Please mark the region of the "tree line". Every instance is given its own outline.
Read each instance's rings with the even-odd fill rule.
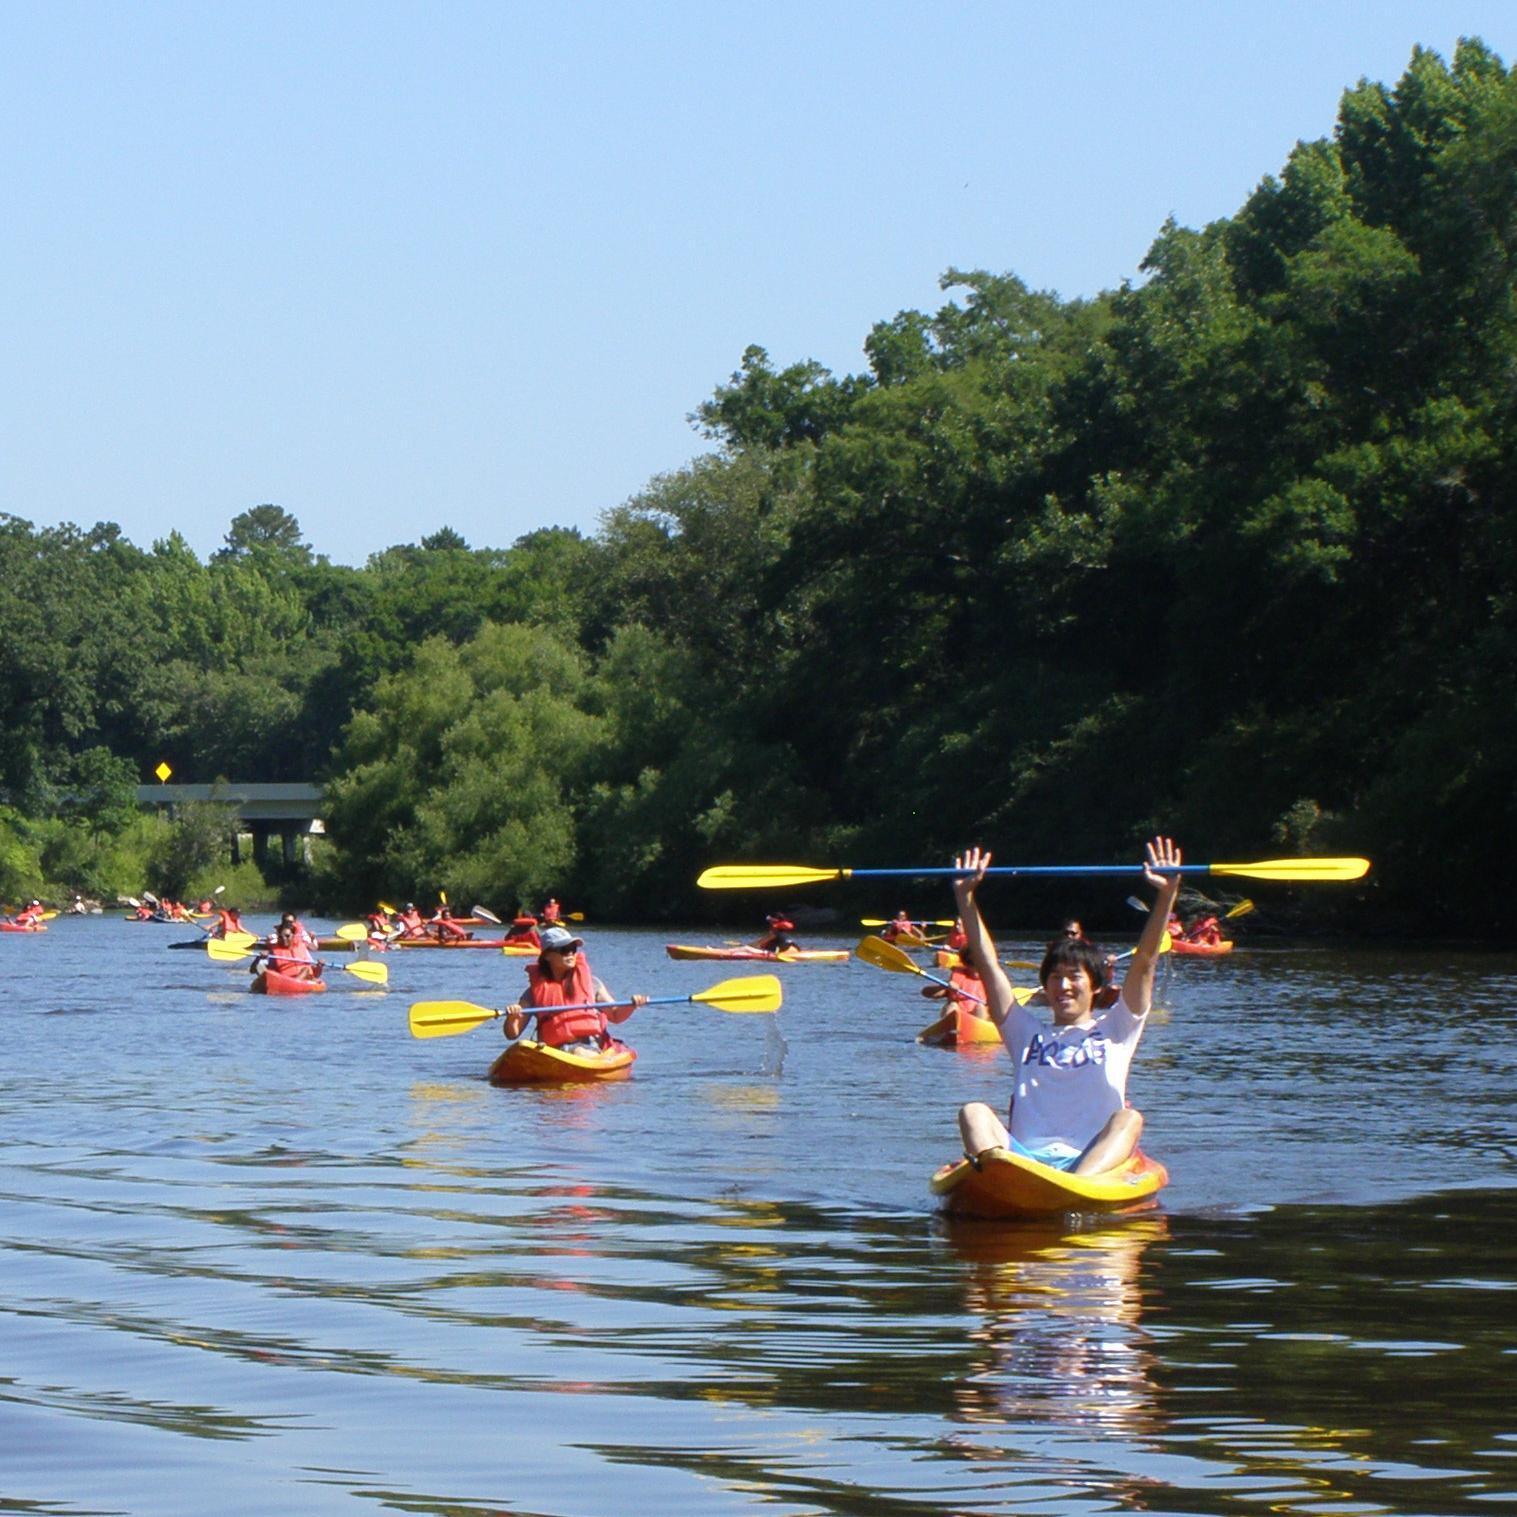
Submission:
[[[54,884],[130,889],[119,841],[136,825],[122,794],[162,757],[185,779],[325,779],[330,840],[301,889],[335,908],[432,891],[507,904],[553,892],[605,917],[654,918],[702,910],[692,879],[714,859],[766,858],[841,864],[938,862],[972,839],[1012,862],[1098,862],[1134,856],[1139,838],[1162,828],[1216,861],[1289,853],[1366,853],[1377,866],[1367,887],[1311,899],[1337,925],[1496,935],[1511,931],[1517,660],[1513,416],[1517,393],[1517,80],[1483,44],[1464,41],[1450,62],[1419,49],[1394,87],[1363,80],[1344,94],[1332,137],[1298,145],[1232,216],[1200,229],[1163,225],[1136,280],[1093,299],[1065,300],[1005,274],[949,270],[940,310],[897,312],[866,334],[862,371],[840,377],[809,361],[779,367],[756,345],[694,415],[711,451],[604,514],[594,535],[548,526],[503,549],[472,549],[450,529],[344,568],[311,554],[294,519],[272,504],[242,514],[206,564],[176,534],[140,550],[112,527],[43,529],[0,516],[0,891]]]

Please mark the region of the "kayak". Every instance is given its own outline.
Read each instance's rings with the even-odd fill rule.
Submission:
[[[789,963],[817,962],[840,963],[848,961],[851,953],[847,950],[799,950],[775,952],[750,946],[722,947],[666,944],[666,952],[670,958],[680,960],[720,960]]]
[[[629,1078],[637,1054],[624,1043],[614,1040],[595,1053],[575,1053],[528,1039],[521,1039],[510,1045],[494,1062],[487,1073],[490,1083],[497,1085],[540,1083],[574,1083],[614,1081]]]
[[[1001,1044],[1001,1035],[994,1022],[987,1017],[974,1015],[972,1011],[963,1005],[956,1005],[948,1009],[944,1016],[918,1034],[916,1041],[922,1044],[944,1047],[961,1047]]]
[[[30,932],[44,932],[48,930],[46,923],[36,923],[30,924],[7,921],[0,921],[0,930],[17,933]]]
[[[1092,1175],[1076,1175],[999,1148],[981,1155],[978,1169],[966,1158],[947,1163],[931,1176],[930,1186],[950,1215],[995,1219],[1029,1218],[1063,1213],[1117,1212],[1146,1202],[1169,1181],[1165,1167],[1138,1151],[1112,1170]]]
[[[1171,939],[1169,952],[1179,956],[1218,957],[1231,953],[1236,945],[1230,940],[1222,940],[1214,943],[1191,942],[1181,939]]]
[[[486,939],[470,938],[438,940],[430,938],[398,938],[392,941],[393,948],[458,950],[463,949],[488,949],[535,955],[540,951],[536,948],[511,945],[504,938]]]
[[[301,995],[324,992],[329,988],[323,980],[295,977],[282,974],[265,966],[253,978],[250,988],[250,992],[274,995]]]

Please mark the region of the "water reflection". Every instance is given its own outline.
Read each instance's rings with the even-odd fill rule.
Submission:
[[[1061,1225],[1024,1226],[955,1222],[946,1229],[952,1251],[969,1266],[963,1278],[966,1306],[978,1321],[967,1334],[978,1364],[954,1392],[959,1414],[969,1422],[994,1422],[1036,1417],[1104,1433],[1132,1435],[1153,1427],[1153,1353],[1143,1331],[1144,1293],[1142,1263],[1145,1250],[1169,1236],[1168,1220],[1160,1214],[1071,1232]]]

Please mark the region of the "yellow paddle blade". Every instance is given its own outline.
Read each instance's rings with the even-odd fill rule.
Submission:
[[[566,914],[569,921],[582,922],[586,919],[585,913],[581,912],[571,912]]]
[[[413,1037],[420,1038],[450,1036],[469,1031],[485,1022],[503,1016],[502,1011],[477,1005],[466,1001],[448,1000],[444,1001],[426,1001],[412,1004],[409,1010],[409,1028]]]
[[[369,934],[369,929],[364,923],[346,923],[337,928],[334,935],[347,941],[356,943],[365,941]]]
[[[1224,920],[1236,919],[1251,912],[1255,909],[1255,903],[1249,899],[1244,899],[1238,903],[1225,914]]]
[[[855,950],[856,956],[863,961],[877,967],[894,972],[921,974],[925,973],[904,950],[880,938],[866,936],[858,944]]]
[[[448,903],[446,892],[440,889],[438,893],[440,904],[445,907],[449,904]]]
[[[250,937],[248,945],[240,945],[234,941],[224,941],[216,939],[208,939],[206,943],[207,954],[213,960],[221,962],[237,962],[249,956],[252,950],[250,945],[253,940]]]
[[[838,869],[823,869],[797,865],[739,865],[713,866],[701,873],[697,881],[699,887],[705,889],[733,889],[790,887],[837,880],[846,876],[849,871]]]
[[[371,961],[361,961],[340,966],[345,972],[365,982],[380,985],[386,985],[390,976],[387,964]]]
[[[765,1013],[778,1011],[782,1003],[782,992],[780,979],[772,974],[731,979],[692,995],[690,999],[722,1011],[738,1013],[761,1012]]]
[[[393,916],[398,914],[395,907],[383,901],[377,902],[378,909],[388,915]]]
[[[236,948],[251,948],[258,940],[255,934],[245,931],[234,931],[226,934],[223,938],[214,940]]]
[[[1157,951],[1160,956],[1170,952],[1172,947],[1172,938],[1170,933],[1166,930],[1161,935]]]
[[[1364,858],[1344,857],[1340,858],[1290,858],[1243,864],[1212,864],[1207,867],[1209,873],[1216,875],[1229,875],[1268,880],[1307,881],[1347,881],[1362,878],[1370,869],[1370,862]]]

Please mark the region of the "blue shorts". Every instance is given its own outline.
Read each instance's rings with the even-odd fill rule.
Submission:
[[[1009,1151],[1022,1157],[1030,1159],[1052,1168],[1065,1171],[1072,1170],[1083,1152],[1060,1140],[1055,1140],[1038,1148],[1029,1147],[1010,1136],[1008,1142]]]

